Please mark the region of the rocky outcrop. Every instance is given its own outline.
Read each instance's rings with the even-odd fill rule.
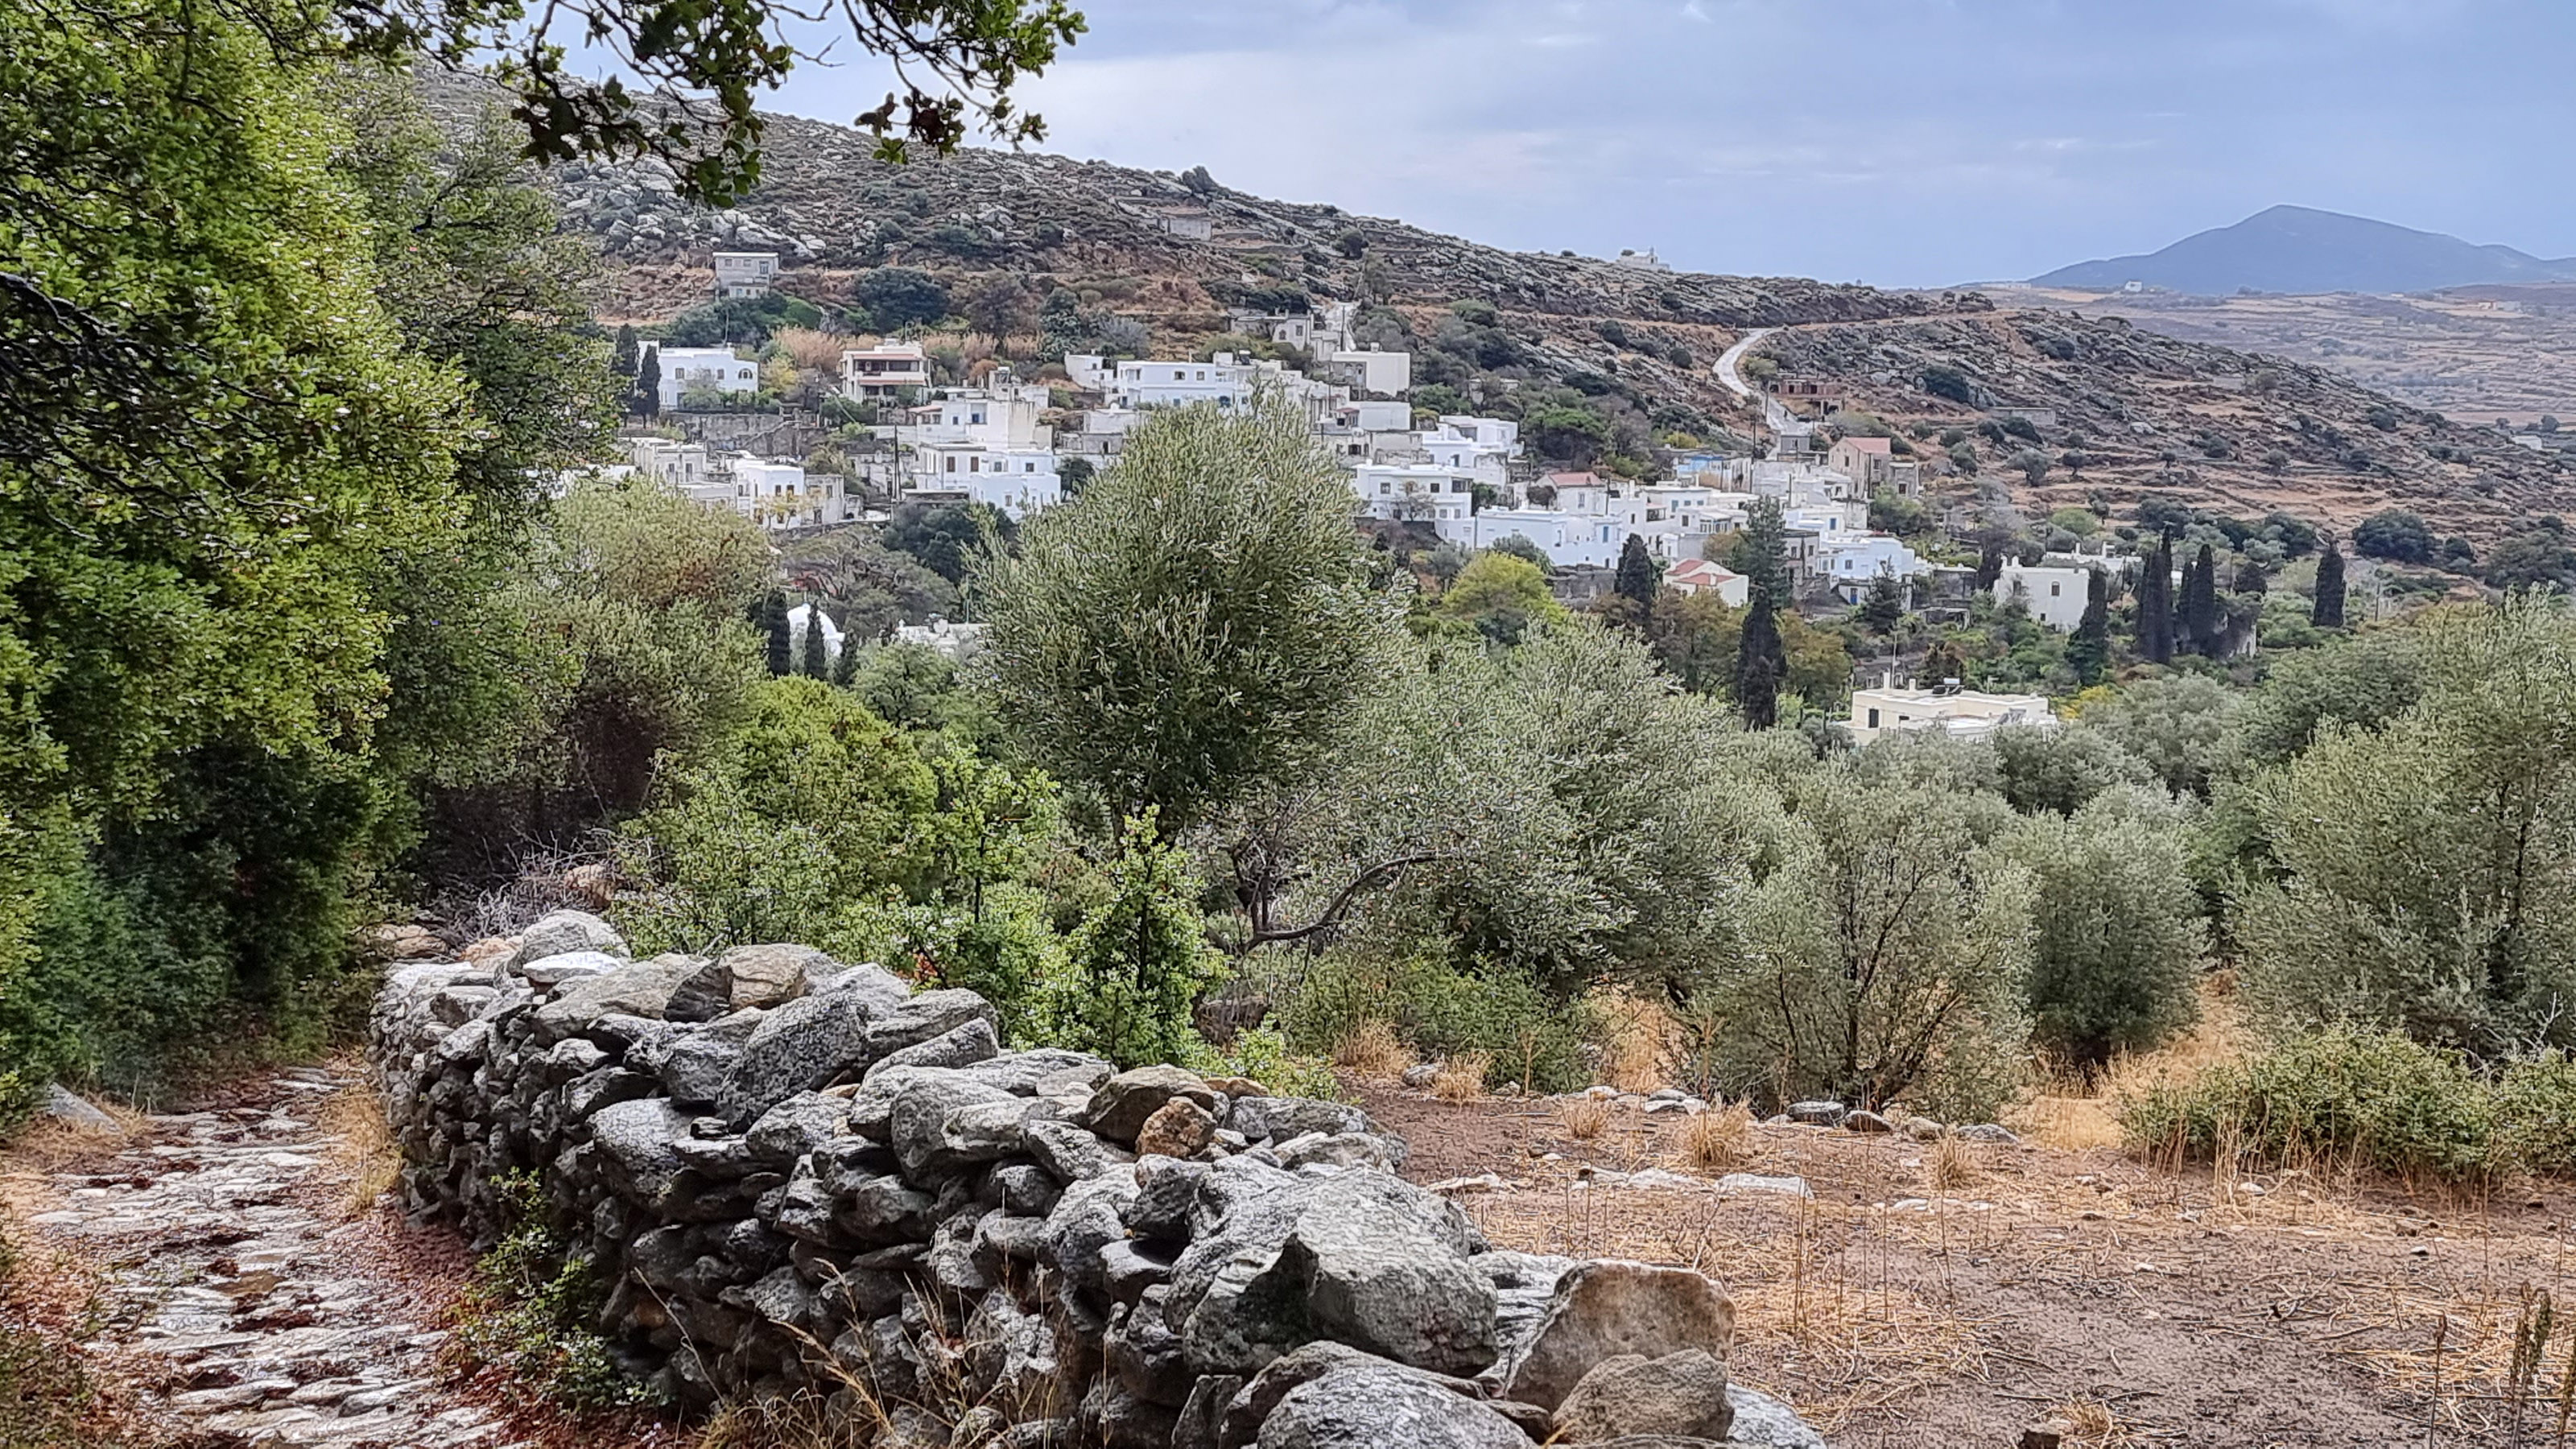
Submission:
[[[1457,1206],[1392,1175],[1404,1149],[1358,1110],[1158,1066],[1127,1072],[1075,1051],[1001,1051],[990,1005],[968,991],[911,992],[891,974],[782,945],[635,962],[596,920],[553,917],[529,934],[494,966],[422,962],[392,971],[373,1016],[373,1046],[407,1164],[402,1187],[411,1211],[493,1242],[526,1210],[504,1181],[541,1183],[541,1213],[604,1289],[595,1320],[614,1363],[684,1405],[801,1392],[881,1428],[884,1443],[1077,1443],[1178,1449],[1408,1444],[1494,1449],[1637,1433],[1726,1432],[1731,1311],[1712,1283],[1691,1271],[1493,1252]]]

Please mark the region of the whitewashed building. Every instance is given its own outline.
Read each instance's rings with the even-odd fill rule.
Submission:
[[[1457,470],[1434,464],[1387,464],[1363,463],[1353,470],[1352,485],[1366,516],[1376,519],[1441,523],[1466,519],[1475,512],[1474,478]]]
[[[712,259],[717,291],[721,297],[754,297],[765,295],[771,290],[778,271],[778,253],[771,251],[715,251]]]
[[[1942,684],[1931,688],[1898,688],[1891,685],[1854,691],[1846,728],[1855,743],[1864,744],[1889,734],[1935,731],[1963,740],[1983,740],[2009,725],[2051,729],[2059,725],[2044,696],[1991,694]]]
[[[738,358],[730,347],[708,348],[661,347],[656,350],[661,405],[666,411],[680,407],[686,394],[702,387],[724,394],[750,394],[758,391],[758,363]]]
[[[906,499],[981,502],[1017,519],[1063,499],[1053,428],[1041,420],[1050,399],[1045,386],[1012,384],[1005,375],[993,387],[956,390],[937,400],[911,409],[895,431]]]
[[[2029,566],[2007,561],[1993,585],[1993,596],[1999,605],[2019,601],[2033,619],[2057,631],[2070,633],[2079,626],[2087,604],[2091,568],[2076,566]]]

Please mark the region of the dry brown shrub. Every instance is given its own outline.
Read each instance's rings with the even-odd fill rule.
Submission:
[[[1472,1101],[1483,1094],[1487,1075],[1492,1063],[1491,1054],[1480,1050],[1462,1053],[1446,1060],[1432,1081],[1431,1090],[1437,1097],[1454,1102]]]
[[[786,357],[801,369],[838,373],[841,367],[841,356],[844,349],[859,347],[860,343],[849,335],[808,328],[786,327],[773,331],[772,340]]]
[[[1937,1192],[1948,1192],[1978,1180],[1983,1174],[1982,1156],[1975,1145],[1953,1133],[1945,1133],[1933,1141],[1926,1155],[1925,1168],[1930,1187]]]
[[[2088,1397],[2078,1397],[2060,1404],[2052,1412],[2052,1417],[2063,1420],[2073,1431],[2066,1442],[2089,1449],[2107,1449],[2132,1442],[2127,1427],[2107,1403]]]
[[[1610,1117],[1609,1104],[1599,1099],[1584,1095],[1561,1106],[1558,1114],[1561,1124],[1570,1136],[1577,1140],[1587,1141],[1598,1137],[1607,1127]]]
[[[1599,1000],[1609,1024],[1601,1081],[1624,1092],[1644,1094],[1665,1085],[1665,1067],[1674,1033],[1672,1018],[1660,1002],[1614,993]]]
[[[1334,1063],[1351,1071],[1364,1080],[1385,1081],[1399,1079],[1416,1061],[1389,1022],[1371,1019],[1359,1023],[1333,1051]]]
[[[1689,1163],[1702,1171],[1720,1174],[1740,1169],[1755,1153],[1754,1114],[1743,1103],[1724,1103],[1685,1119],[1681,1135],[1682,1152]]]

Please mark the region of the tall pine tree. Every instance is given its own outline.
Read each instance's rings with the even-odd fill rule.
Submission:
[[[846,632],[842,639],[840,648],[833,661],[830,682],[839,687],[851,687],[856,681],[860,652],[857,639]]]
[[[2110,643],[2108,621],[2108,580],[2105,573],[2098,569],[2089,572],[2086,606],[2065,648],[2065,660],[2081,682],[2088,686],[2098,681],[2107,670],[2110,658]]]
[[[1786,672],[1785,648],[1778,626],[1772,594],[1766,590],[1754,592],[1739,641],[1735,686],[1736,699],[1749,729],[1771,728],[1777,721],[1778,690]]]
[[[1982,552],[1972,580],[1975,589],[1981,592],[1990,592],[2002,575],[2003,557],[1999,546],[1989,543]]]
[[[1625,615],[1623,622],[1642,629],[1651,616],[1660,582],[1659,573],[1645,542],[1640,535],[1632,534],[1627,537],[1617,563],[1613,585],[1614,596],[1631,606],[1621,611]]]
[[[818,603],[809,601],[805,614],[800,666],[800,672],[809,677],[817,679],[827,679],[829,675],[829,655],[821,611]]]
[[[2312,624],[2322,628],[2340,628],[2345,623],[2346,589],[2344,560],[2336,544],[2329,539],[2319,561],[2315,578]]]
[[[618,377],[630,379],[636,375],[640,360],[638,335],[632,323],[620,324],[614,338],[613,367]]]
[[[1769,595],[1776,604],[1791,597],[1786,538],[1786,523],[1778,499],[1756,499],[1747,509],[1746,522],[1730,548],[1726,566],[1747,578],[1751,593]]]
[[[766,663],[768,672],[774,676],[783,676],[791,673],[791,628],[785,595],[782,590],[772,589],[763,602],[761,622],[766,638]]]

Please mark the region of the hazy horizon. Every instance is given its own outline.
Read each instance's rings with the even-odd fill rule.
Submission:
[[[1091,31],[1023,95],[1051,126],[1044,150],[1159,170],[1204,165],[1225,185],[1283,199],[1329,203],[1515,249],[1610,254],[1649,246],[1678,268],[1918,286],[2023,278],[2083,260],[2145,251],[2284,203],[2338,211],[2547,256],[2576,255],[2576,217],[2543,180],[2549,148],[2576,123],[2576,101],[2530,84],[2576,48],[2576,17],[2528,0],[2205,0],[2081,5],[2030,0],[1855,0],[1828,17],[1786,0],[1338,3],[1320,0],[1203,8],[1161,0],[1087,0]],[[842,123],[883,96],[886,74],[865,64],[801,70],[764,106]]]

